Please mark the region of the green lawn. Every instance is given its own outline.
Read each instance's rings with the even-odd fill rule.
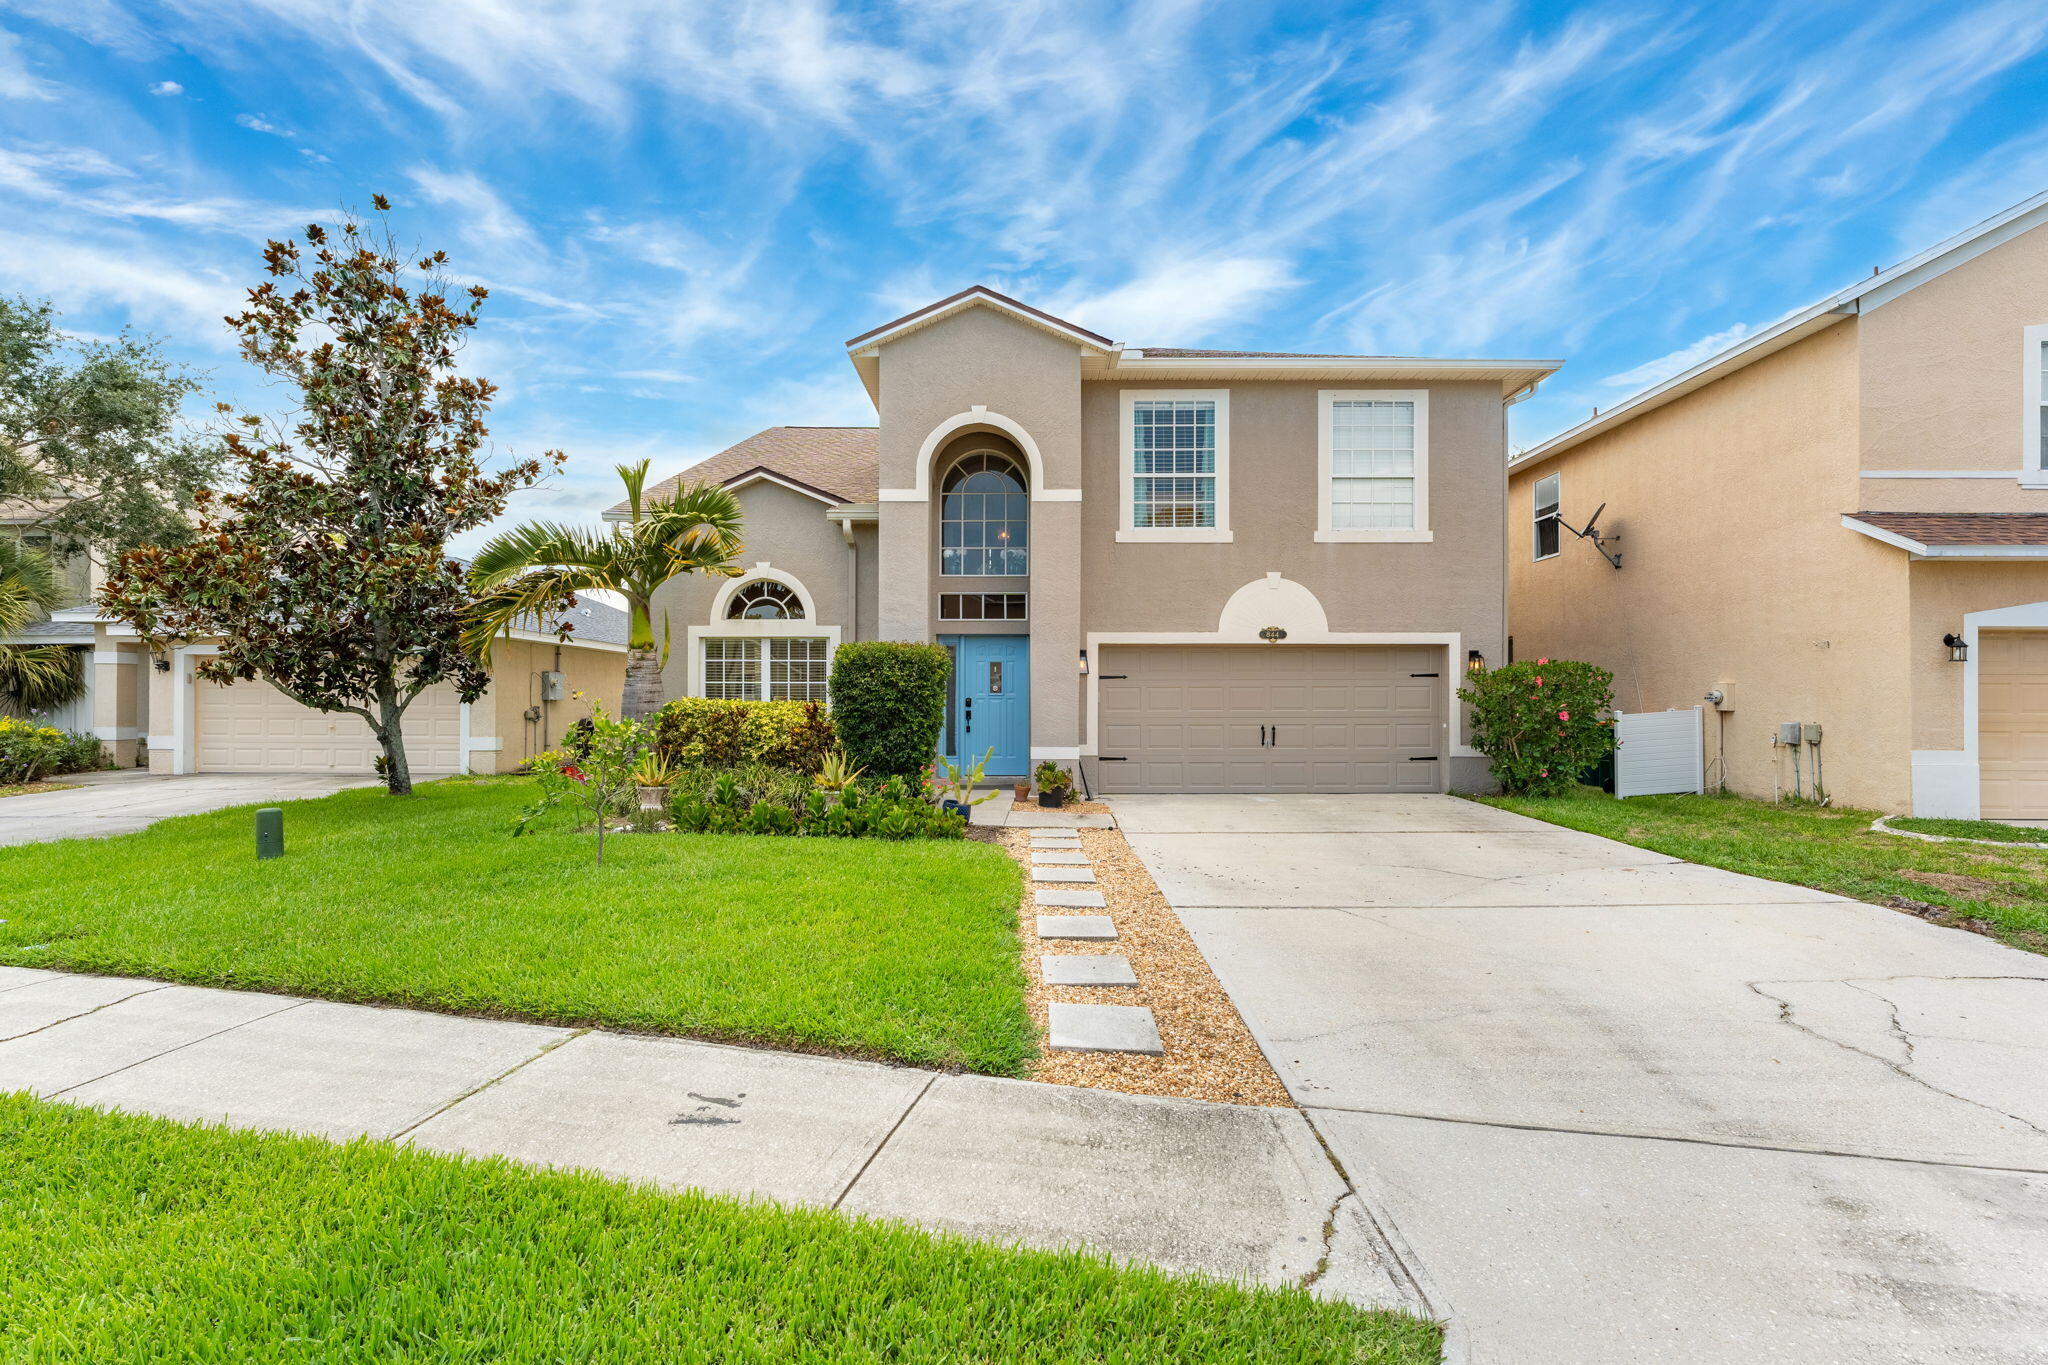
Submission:
[[[2048,828],[2017,826],[1993,821],[1929,818],[1894,817],[1888,823],[1891,828],[1938,836],[2009,843],[2032,843],[2048,845]]]
[[[407,799],[366,788],[286,805],[286,857],[256,862],[249,808],[171,819],[133,835],[0,849],[0,963],[141,976],[488,1015],[734,1040],[1016,1075],[1035,1054],[1015,931],[1020,872],[1000,849],[977,843],[646,834],[608,838],[605,866],[593,866],[593,835],[571,833],[566,815],[515,841],[509,829],[533,787],[520,779],[428,783]]]
[[[1024,1252],[825,1213],[623,1185],[592,1176],[419,1153],[362,1140],[345,1145],[94,1112],[0,1094],[0,1358],[24,1361],[167,1362],[706,1362],[1347,1362],[1353,1365],[1419,1365],[1439,1359],[1439,1330],[1412,1318],[1319,1301],[1304,1292],[1247,1289],[1114,1266],[1085,1254]]]
[[[1620,800],[1584,787],[1576,795],[1556,798],[1484,798],[1488,804],[1696,862],[1882,904],[1906,901],[1942,908],[1936,920],[1971,920],[2006,943],[2035,952],[2048,952],[2048,850],[1929,843],[1870,831],[1876,812],[1795,804],[1780,805],[1731,796],[1646,796]],[[1976,829],[2002,827],[1959,821]]]

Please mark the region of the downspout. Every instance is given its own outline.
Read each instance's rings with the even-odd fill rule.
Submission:
[[[848,641],[858,641],[861,637],[859,628],[858,551],[851,517],[837,517],[847,551],[847,577],[846,586],[848,605]]]

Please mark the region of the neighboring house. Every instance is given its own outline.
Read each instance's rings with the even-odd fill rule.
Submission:
[[[1615,671],[1618,707],[1638,711],[1697,706],[1710,691],[1724,694],[1703,720],[1708,777],[1748,796],[1793,792],[1795,761],[1811,782],[1813,749],[1773,743],[1782,722],[1818,722],[1824,789],[1840,803],[1940,817],[2048,818],[2048,273],[2048,193],[1777,322],[1679,376],[1618,403],[1512,461],[1510,554],[1515,655],[1585,658]],[[1572,531],[1603,505],[1598,528],[1622,557],[1620,570]]]
[[[1556,362],[1131,348],[986,289],[972,288],[852,339],[847,351],[879,414],[875,428],[772,427],[681,474],[734,488],[745,510],[745,574],[734,580],[676,579],[655,597],[676,641],[666,676],[670,695],[824,699],[831,650],[852,639],[939,641],[956,659],[943,750],[1009,778],[1046,759],[1075,764],[1096,791],[1437,791],[1486,785],[1486,763],[1469,748],[1455,691],[1470,661],[1500,658],[1505,648],[1505,405],[1529,394]]]
[[[47,719],[64,727],[97,734],[117,767],[144,761],[153,772],[260,771],[370,772],[380,749],[365,722],[351,713],[323,713],[300,705],[264,682],[219,686],[194,677],[194,660],[219,649],[216,643],[198,642],[153,657],[127,626],[102,619],[90,601],[104,573],[87,555],[69,560],[78,603],[30,626],[26,642],[75,645],[88,652],[85,696]],[[509,770],[555,742],[590,706],[572,694],[581,690],[616,707],[624,682],[627,625],[624,611],[587,598],[562,616],[516,629],[493,650],[491,690],[474,703],[461,703],[450,687],[431,688],[408,707],[404,722],[410,768],[416,777]],[[0,533],[36,538],[30,509],[0,510]],[[558,640],[557,625],[572,625],[567,641]]]

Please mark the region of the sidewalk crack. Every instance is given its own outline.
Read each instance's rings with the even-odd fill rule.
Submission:
[[[0,1045],[36,1035],[65,1023],[80,1019],[135,999],[140,996],[169,988],[169,982],[143,988],[78,1013],[64,1016],[32,1029],[0,1039]]]
[[[425,1115],[391,1134],[387,1140],[396,1143],[419,1128],[465,1101],[503,1081],[557,1049],[596,1030],[587,1027],[571,1031],[565,1036],[547,1043],[532,1054],[495,1075],[460,1093]]]
[[[863,1161],[859,1168],[832,1202],[830,1208],[838,1210],[851,1192],[939,1078],[938,1073],[930,1073],[925,1082],[881,1140]]]

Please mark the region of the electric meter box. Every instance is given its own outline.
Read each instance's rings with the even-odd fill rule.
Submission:
[[[1801,743],[1802,735],[1802,727],[1800,722],[1781,722],[1777,730],[1777,744],[1784,746],[1796,746]]]
[[[1822,727],[1820,723],[1814,722],[1807,722],[1802,725],[1804,743],[1816,746],[1822,742]]]
[[[541,700],[550,702],[563,701],[566,697],[565,675],[561,671],[549,670],[541,672]]]

